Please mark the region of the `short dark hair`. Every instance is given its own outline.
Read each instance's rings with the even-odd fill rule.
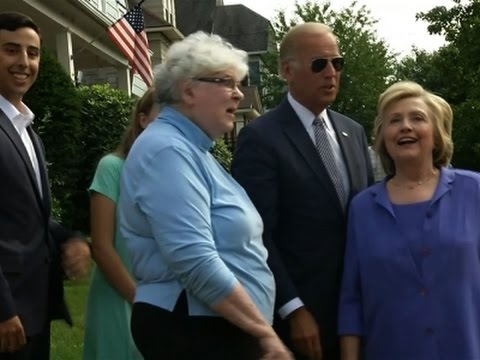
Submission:
[[[40,29],[36,23],[28,16],[21,13],[15,12],[0,12],[0,30],[16,31],[17,29],[24,28],[29,28],[33,29],[36,33],[40,35]]]

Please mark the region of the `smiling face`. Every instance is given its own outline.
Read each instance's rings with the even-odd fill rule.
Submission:
[[[202,76],[187,82],[183,90],[183,101],[186,108],[187,114],[213,141],[229,131],[233,130],[235,119],[235,113],[238,108],[240,101],[245,97],[238,87],[240,81],[233,70],[228,70]]]
[[[37,78],[40,59],[40,37],[34,30],[28,27],[23,27],[14,31],[0,30],[0,94],[3,96],[15,106],[19,107],[23,97],[30,88]]]
[[[409,97],[398,101],[387,107],[383,117],[383,134],[385,146],[387,152],[394,162],[396,167],[400,164],[407,162],[427,163],[433,164],[434,134],[434,129],[429,109],[422,98],[418,97]]]
[[[331,60],[340,57],[340,52],[338,47],[337,40],[333,34],[319,27],[318,31],[314,28],[307,31],[296,33],[294,57],[290,60],[285,61],[282,65],[282,72],[284,77],[288,84],[290,92],[295,99],[315,114],[318,114],[335,101],[339,90],[341,71],[337,71],[330,60],[320,72],[312,72],[312,61],[319,58]]]

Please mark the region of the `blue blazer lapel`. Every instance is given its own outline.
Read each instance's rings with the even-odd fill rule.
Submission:
[[[0,111],[0,127],[7,135],[20,155],[23,162],[26,167],[29,178],[33,185],[37,188],[35,175],[34,170],[32,166],[31,161],[23,143],[20,136],[15,128],[11,122],[4,113]]]
[[[337,114],[328,109],[327,108],[328,115],[330,119],[336,134],[342,154],[342,157],[347,169],[349,182],[350,192],[351,194],[352,188],[352,176],[356,173],[355,168],[355,160],[358,155],[354,147],[353,141],[354,134],[351,133],[351,129],[346,126],[345,122],[338,118]]]
[[[324,186],[332,200],[336,204],[338,209],[343,213],[343,210],[332,181],[312,141],[294,110],[289,103],[285,98],[276,111],[279,111],[279,117],[283,127],[283,131],[292,144],[306,161],[311,169],[319,179],[320,183]]]
[[[50,200],[50,189],[48,181],[47,171],[46,164],[46,159],[45,159],[43,146],[37,134],[32,130],[31,126],[27,127],[27,131],[31,139],[36,154],[39,167],[42,191],[43,197],[41,197],[39,192],[37,191],[39,197],[43,200],[44,208],[49,215],[51,205]],[[38,190],[36,186],[36,190]]]

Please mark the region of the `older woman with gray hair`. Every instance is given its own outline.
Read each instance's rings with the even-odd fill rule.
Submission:
[[[159,118],[146,129],[134,144],[125,163],[121,186],[120,207],[121,228],[133,261],[133,271],[138,283],[132,314],[131,328],[136,345],[146,359],[292,359],[290,354],[271,327],[275,294],[273,276],[266,263],[267,252],[262,243],[263,224],[261,218],[245,192],[208,152],[215,140],[233,129],[236,111],[243,96],[238,86],[248,69],[246,53],[233,47],[218,36],[197,32],[172,45],[167,54],[165,63],[156,67],[155,84],[157,101],[164,106]]]

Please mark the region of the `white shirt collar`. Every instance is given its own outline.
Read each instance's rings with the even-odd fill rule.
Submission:
[[[21,126],[25,128],[32,124],[34,117],[33,113],[26,105],[22,103],[23,107],[23,112],[21,112],[11,103],[0,94],[0,109],[4,112],[8,119],[12,122],[15,127]]]
[[[306,129],[311,128],[316,117],[321,117],[324,119],[327,130],[333,129],[329,118],[325,108],[320,114],[313,114],[311,111],[294,99],[290,92],[288,92],[287,97],[290,104],[296,113],[303,125]]]

